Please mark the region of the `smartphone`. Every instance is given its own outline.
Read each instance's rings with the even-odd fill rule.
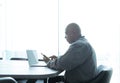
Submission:
[[[46,58],[48,58],[45,54],[41,53],[41,55],[42,55]]]

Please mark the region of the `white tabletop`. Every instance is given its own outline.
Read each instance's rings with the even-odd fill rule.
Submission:
[[[50,77],[56,76],[60,73],[62,72],[54,70],[53,70],[47,67],[29,67],[28,62],[28,61],[13,60],[5,60],[7,61],[3,60],[0,60],[0,77],[9,76],[16,78],[23,79],[21,78],[28,79],[44,79]]]

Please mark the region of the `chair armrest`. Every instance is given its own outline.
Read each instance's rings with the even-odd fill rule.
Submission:
[[[14,78],[10,77],[0,77],[0,83],[17,83],[17,82]]]

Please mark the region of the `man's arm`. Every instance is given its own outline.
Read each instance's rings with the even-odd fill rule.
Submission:
[[[86,58],[87,60],[88,54],[88,50],[86,46],[84,45],[72,45],[64,55],[54,60],[50,60],[48,63],[48,67],[59,70],[70,70],[78,66],[79,65],[81,65],[84,61],[85,63]]]

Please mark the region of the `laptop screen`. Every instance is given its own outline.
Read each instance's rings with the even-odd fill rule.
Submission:
[[[38,62],[38,58],[36,50],[26,50],[27,55],[28,59],[28,62],[30,66],[33,64],[37,64]]]

